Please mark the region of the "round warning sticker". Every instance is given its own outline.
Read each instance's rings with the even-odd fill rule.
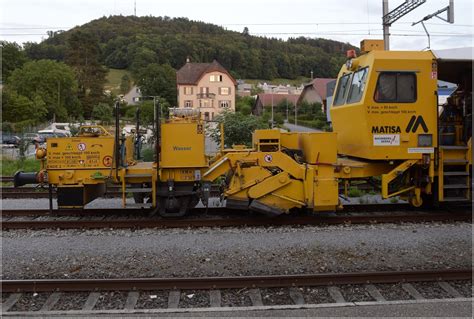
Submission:
[[[270,154],[266,154],[264,157],[264,161],[268,163],[271,163],[272,161],[272,155]]]
[[[85,151],[86,149],[86,144],[84,143],[79,143],[77,146],[78,150],[81,151]]]
[[[112,165],[112,157],[110,156],[105,156],[103,159],[103,165],[107,167],[111,167]]]

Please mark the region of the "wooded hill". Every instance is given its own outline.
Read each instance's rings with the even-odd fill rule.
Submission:
[[[110,68],[128,69],[134,72],[152,63],[171,65],[174,69],[179,69],[185,62],[188,56],[192,62],[209,62],[216,59],[237,78],[262,79],[286,78],[293,79],[299,76],[309,76],[312,69],[315,77],[335,77],[345,59],[345,52],[354,47],[349,44],[325,39],[291,38],[286,41],[273,38],[250,36],[247,27],[241,32],[228,31],[217,25],[180,18],[159,17],[111,16],[98,19],[64,32],[48,32],[49,38],[40,43],[26,43],[24,47],[26,54],[32,59],[52,59],[61,61],[65,59],[68,39],[75,31],[79,30],[96,38],[100,48],[100,62]]]

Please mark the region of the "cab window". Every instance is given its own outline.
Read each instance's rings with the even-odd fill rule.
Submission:
[[[349,87],[351,73],[345,75],[340,78],[335,97],[333,105],[336,106],[344,104],[344,103]]]
[[[348,104],[355,103],[360,101],[364,91],[367,76],[368,72],[368,68],[364,68],[354,73],[351,84],[350,89],[349,95],[348,95],[346,103]]]
[[[417,97],[416,86],[416,75],[412,72],[382,72],[379,76],[374,98],[376,102],[393,102],[406,103],[415,102]]]

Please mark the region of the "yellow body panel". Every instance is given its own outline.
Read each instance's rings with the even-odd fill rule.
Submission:
[[[372,51],[352,61],[354,65],[359,65],[353,70],[343,66],[339,74],[338,87],[341,83],[341,75],[368,67],[368,74],[361,100],[355,103],[338,105],[332,105],[331,110],[334,131],[337,135],[338,154],[373,160],[420,159],[424,152],[433,152],[433,148],[437,146],[437,97],[435,93],[437,89],[436,63],[431,52]],[[408,103],[376,102],[374,98],[378,77],[381,72],[409,72],[416,75],[416,101]],[[432,145],[424,150],[418,144],[418,137],[420,133],[432,135]],[[412,132],[413,125],[408,125],[413,118],[417,119],[421,116],[428,130],[426,132],[421,125],[417,125],[416,131]]]
[[[300,148],[303,152],[303,157],[306,163],[315,164],[321,163],[326,164],[335,164],[337,160],[337,137],[335,133],[320,133],[316,134],[312,133],[302,133],[299,135],[300,143]]]
[[[205,154],[205,138],[203,126],[200,122],[172,122],[168,123],[162,123],[161,128],[162,135],[161,142],[161,155],[160,168],[188,168],[203,167],[207,166],[207,162]]]
[[[375,50],[384,50],[384,40],[372,39],[368,39],[361,41],[360,46],[361,53],[362,52],[369,52]]]
[[[315,211],[324,210],[335,210],[339,203],[338,196],[338,181],[335,173],[337,157],[335,141],[337,136],[333,133],[283,133],[278,130],[256,130],[253,136],[254,149],[238,150],[227,150],[217,159],[213,163],[203,175],[204,180],[211,181],[227,173],[232,172],[232,177],[226,195],[229,199],[242,199],[245,193],[247,200],[254,200],[249,207],[272,214],[278,211],[287,213],[291,208],[305,207]],[[292,150],[301,150],[303,154],[302,158],[296,159],[286,152]]]
[[[110,175],[113,164],[113,159],[112,157],[114,145],[114,140],[112,136],[100,136],[98,137],[82,137],[60,138],[49,138],[47,141],[47,157],[46,168],[48,172],[48,177],[49,183],[56,184],[91,184],[104,183],[100,176],[106,177]]]

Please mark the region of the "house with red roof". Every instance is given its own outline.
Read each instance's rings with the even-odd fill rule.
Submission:
[[[308,84],[305,85],[303,90],[299,98],[298,103],[299,105],[305,101],[310,104],[315,103],[321,103],[323,112],[326,113],[327,109],[327,95],[328,89],[327,91],[328,84],[337,80],[333,78],[316,78]]]
[[[261,93],[257,95],[257,96],[252,112],[255,115],[262,115],[265,108],[266,109],[271,109],[272,105],[275,107],[279,104],[283,102],[288,102],[289,105],[295,105],[297,102],[300,95],[298,94],[289,94],[265,93]]]

